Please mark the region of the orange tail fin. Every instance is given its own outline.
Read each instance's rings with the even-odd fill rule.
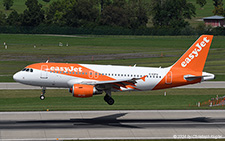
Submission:
[[[211,43],[212,43],[213,35],[201,35],[197,40],[182,56],[172,67],[175,68],[184,69],[188,69],[197,72],[202,72],[205,64],[205,62],[207,58],[208,53]]]

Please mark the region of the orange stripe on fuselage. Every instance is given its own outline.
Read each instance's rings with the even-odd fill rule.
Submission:
[[[38,64],[34,64],[27,66],[27,68],[31,68],[44,71],[61,74],[64,75],[76,77],[87,79],[93,80],[104,81],[115,80],[115,79],[105,75],[100,74],[100,73],[93,70],[85,67],[79,64],[60,63],[36,63]],[[44,70],[41,69],[44,68],[48,68]],[[46,67],[43,67],[44,66]]]
[[[173,68],[171,68],[169,72],[166,75],[152,90],[164,89],[169,88],[181,86],[185,85],[198,83],[201,82],[201,78],[195,79],[197,80],[189,81],[185,80],[184,77],[184,76],[188,74],[196,76],[201,76],[202,74],[202,72],[187,71],[189,72],[184,71],[184,72],[179,69]],[[170,78],[167,78],[169,73],[172,73],[171,77],[171,83],[166,83],[169,81],[165,79],[170,79]]]

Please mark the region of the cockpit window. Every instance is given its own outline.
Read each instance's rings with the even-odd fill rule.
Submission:
[[[33,69],[29,68],[25,68],[20,71],[32,72],[33,72]]]

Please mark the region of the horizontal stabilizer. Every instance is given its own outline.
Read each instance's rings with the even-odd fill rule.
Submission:
[[[197,79],[200,78],[205,81],[206,80],[210,80],[215,79],[215,75],[210,73],[203,72],[202,76],[187,75],[184,76],[184,79],[188,81],[192,81]]]

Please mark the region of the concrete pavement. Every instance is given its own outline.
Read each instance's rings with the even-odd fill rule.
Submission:
[[[97,139],[180,139],[201,138],[216,139],[225,138],[225,110],[145,110],[141,111],[137,110],[128,111],[60,111],[38,112],[0,112],[0,140],[4,141],[7,140],[72,140]]]

